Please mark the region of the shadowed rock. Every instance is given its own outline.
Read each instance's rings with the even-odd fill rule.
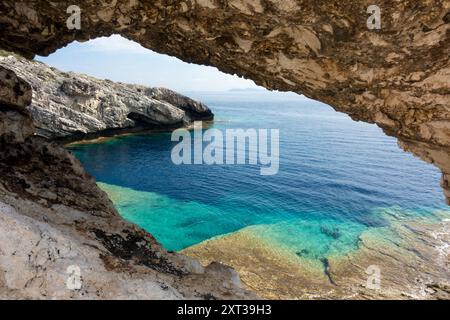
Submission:
[[[3,106],[20,109],[23,109],[31,103],[32,91],[30,85],[25,81],[17,77],[17,75],[12,71],[0,65],[0,102]]]

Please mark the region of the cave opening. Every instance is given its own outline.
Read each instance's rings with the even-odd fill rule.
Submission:
[[[213,68],[184,63],[178,59],[154,53],[119,35],[70,45],[49,56],[35,59],[52,67],[36,64],[34,84],[43,88],[36,87],[34,100],[30,108],[37,121],[38,132],[49,138],[53,129],[59,141],[71,142],[69,147],[112,199],[122,215],[154,235],[169,250],[183,250],[212,238],[265,223],[277,226],[291,219],[300,219],[299,226],[292,227],[291,238],[305,232],[305,228],[318,228],[318,233],[327,236],[326,230],[335,230],[330,240],[339,242],[343,222],[354,224],[348,234],[361,232],[360,228],[383,227],[387,219],[375,212],[381,209],[431,213],[442,208],[439,189],[435,182],[440,174],[433,167],[424,164],[398,148],[395,139],[388,137],[376,126],[351,120],[347,115],[336,112],[329,106],[293,93],[269,92],[250,81],[224,74]],[[252,161],[251,144],[244,145],[242,164],[247,166],[228,167],[219,162],[217,167],[179,166],[170,156],[175,144],[165,132],[188,125],[193,120],[211,120],[211,115],[216,112],[215,121],[210,125],[222,135],[230,128],[244,131],[266,128],[280,130],[281,170],[272,181],[260,177],[247,178],[256,172]],[[306,248],[294,242],[295,252],[304,252],[299,256],[324,261],[329,250],[312,245]],[[321,212],[325,221],[311,227],[309,219]],[[197,100],[182,97],[171,91],[169,95],[159,87],[177,90]],[[192,109],[192,105],[202,105],[203,101],[213,112],[201,109]],[[230,151],[223,144],[219,146],[222,155]],[[231,197],[231,208],[220,201]],[[341,245],[349,250],[353,245],[351,241]],[[47,109],[48,101],[57,105]],[[93,139],[95,143],[77,142]],[[192,195],[192,190],[206,190]],[[247,177],[241,188],[241,177]],[[180,110],[185,117],[177,117]],[[50,122],[44,120],[51,113]],[[97,139],[111,136],[111,140]],[[177,230],[177,237],[169,230]],[[136,135],[122,137],[130,132]],[[195,145],[192,153],[195,163]],[[194,184],[186,190],[183,186]],[[174,112],[168,104],[176,107]],[[149,131],[151,135],[140,135]]]
[[[64,289],[64,270],[83,271],[85,297],[106,297],[111,292],[125,296],[171,298],[249,297],[240,288],[236,273],[212,261],[231,265],[241,272],[243,283],[264,298],[282,298],[341,297],[404,298],[426,295],[432,298],[448,296],[448,207],[443,204],[437,168],[413,158],[413,154],[441,169],[444,193],[450,200],[448,71],[448,24],[442,24],[449,9],[443,0],[430,7],[411,5],[412,0],[399,1],[383,7],[383,22],[378,31],[367,29],[366,3],[317,5],[295,1],[207,1],[185,1],[168,6],[163,2],[81,2],[79,6],[68,7],[66,2],[2,1],[0,47],[32,58],[36,54],[46,55],[71,42],[68,47],[47,58],[38,57],[57,68],[2,57],[0,69],[0,176],[0,235],[7,235],[0,243],[1,298],[4,286],[25,297],[74,297],[79,293]],[[172,129],[190,124],[199,119],[218,132],[231,128],[249,132],[256,128],[276,128],[280,133],[280,170],[276,175],[262,177],[253,163],[233,165],[174,165]],[[254,83],[221,74],[210,68],[182,64],[174,58],[156,55],[144,65],[147,50],[113,35],[114,43],[102,38],[80,45],[73,41],[119,33],[149,48],[197,64],[217,66],[223,72],[244,76],[267,88],[302,93],[316,101],[298,95],[260,90]],[[381,271],[386,290],[372,290],[366,274],[379,278]],[[60,142],[72,134],[71,144],[62,147]],[[185,68],[197,68],[198,73],[184,73]],[[153,132],[131,132],[136,129],[149,129]],[[197,92],[199,86],[209,92]]]
[[[175,144],[162,126],[162,132],[155,132],[158,126],[157,122],[145,120],[140,113],[130,112],[126,116],[144,129],[153,129],[153,133],[114,138],[98,143],[71,144],[69,148],[83,164],[87,171],[97,178],[99,185],[109,196],[123,217],[150,232],[166,249],[205,259],[202,244],[218,237],[234,244],[242,236],[251,238],[258,244],[262,235],[269,236],[273,247],[280,247],[280,242],[287,243],[287,250],[299,258],[316,263],[329,280],[334,278],[329,269],[328,260],[332,252],[346,254],[356,249],[359,237],[363,234],[391,226],[399,221],[426,217],[433,218],[439,210],[444,210],[440,189],[436,182],[439,177],[438,169],[424,163],[399,149],[394,138],[386,136],[376,125],[356,122],[326,105],[293,93],[269,92],[239,81],[237,88],[233,78],[231,87],[220,90],[213,86],[210,90],[182,87],[177,83],[158,83],[158,71],[153,78],[144,82],[142,77],[139,85],[160,85],[181,91],[210,107],[215,116],[214,129],[225,132],[228,127],[248,130],[254,128],[278,128],[281,133],[281,173],[270,180],[259,177],[254,166],[215,166],[175,165],[170,155]],[[125,40],[129,48],[113,48],[118,58],[128,55],[134,60],[148,52]],[[123,80],[112,73],[103,75],[108,81],[135,82],[128,80],[134,66],[124,62]],[[97,70],[97,75],[117,64],[106,52],[99,52],[101,59],[113,61],[111,66]],[[170,76],[178,79],[193,79],[189,74],[177,73],[178,67]],[[51,56],[41,61],[63,65],[61,58]],[[166,63],[158,62],[164,71],[172,62],[171,58],[163,57]],[[117,39],[102,40],[103,50]],[[206,78],[202,83],[215,84],[216,79]],[[144,86],[137,89],[139,93],[151,92]],[[215,71],[211,77],[226,77]],[[150,69],[155,64],[143,59]],[[91,65],[88,60],[84,54],[84,64]],[[222,240],[217,240],[219,251]],[[71,71],[79,64],[75,61]],[[142,73],[150,72],[140,67]]]
[[[286,268],[295,258],[315,264],[333,286],[337,286],[329,266],[329,258],[334,254],[345,255],[358,249],[361,235],[392,226],[399,222],[407,224],[418,219],[436,219],[445,216],[446,209],[442,202],[441,191],[436,183],[440,174],[437,169],[418,160],[398,148],[396,139],[385,135],[376,125],[353,121],[348,115],[335,112],[332,107],[292,92],[270,92],[251,81],[222,73],[214,68],[185,63],[175,58],[155,53],[118,35],[82,43],[74,43],[47,57],[37,57],[34,64],[3,53],[5,60],[1,64],[11,67],[33,85],[33,99],[29,109],[34,118],[38,136],[62,143],[80,160],[87,172],[96,178],[99,186],[109,197],[123,218],[138,225],[151,234],[170,252],[179,252],[208,262],[227,245],[253,245],[262,241],[293,256],[282,266],[270,266],[265,272],[271,272],[272,268]],[[247,132],[257,129],[279,130],[280,168],[272,178],[260,177],[252,159],[251,139],[237,147],[236,154],[244,154],[238,166],[226,166],[225,161],[212,163],[216,166],[195,166],[195,154],[195,142],[192,148],[193,161],[180,164],[173,161],[174,140],[170,138],[170,132],[181,127],[189,127],[195,120],[208,122],[204,130],[211,127],[221,138],[229,129]],[[215,153],[226,154],[230,148],[223,143],[215,146]],[[224,262],[236,261],[237,257],[224,255]],[[258,248],[255,253],[259,260],[263,260]],[[245,261],[239,266],[252,269]],[[212,249],[212,257],[204,254]]]
[[[36,60],[44,62],[62,70],[88,74],[107,81],[116,81],[126,83],[136,83],[142,85],[151,85],[157,87],[167,87],[186,94],[205,91],[210,92],[230,91],[236,94],[240,92],[262,93],[265,89],[256,85],[253,81],[222,73],[215,68],[185,63],[176,58],[165,55],[160,55],[141,46],[137,43],[117,35],[99,38],[83,43],[76,42],[63,49],[61,49],[48,57],[37,57]],[[136,122],[136,131],[148,129],[161,129],[165,126],[159,126],[157,122],[150,119],[143,119],[139,113],[129,112],[126,117]],[[99,130],[100,135],[111,136],[121,131],[110,130]],[[95,136],[95,134],[89,135],[78,132],[73,140]],[[173,129],[182,124],[173,122]],[[274,97],[276,94],[283,95],[287,93],[278,92],[270,96]],[[287,94],[289,95],[296,96],[295,92]]]

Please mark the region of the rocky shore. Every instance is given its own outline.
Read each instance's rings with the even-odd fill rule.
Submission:
[[[82,30],[72,30],[63,26],[68,18],[67,8],[74,3],[67,1],[3,0],[0,4],[1,17],[0,48],[32,58],[37,54],[46,56],[75,40],[82,41],[118,34],[156,52],[176,57],[186,62],[217,67],[221,71],[254,80],[256,84],[269,89],[295,92],[325,103],[355,120],[378,124],[387,134],[398,138],[402,147],[438,167],[442,172],[441,186],[450,205],[450,70],[448,53],[450,49],[450,5],[448,0],[412,0],[384,1],[378,4],[382,13],[382,27],[378,30],[369,28],[367,10],[372,3],[361,0],[343,2],[336,0],[321,2],[309,0],[187,0],[167,5],[166,1],[95,1],[79,0],[77,4],[82,11]]]
[[[177,57],[184,61],[213,66],[224,72],[244,76],[267,88],[295,92],[326,103],[356,120],[377,124],[388,134],[399,138],[400,146],[442,170],[442,186],[446,199],[450,203],[450,72],[448,52],[450,47],[450,3],[446,0],[406,0],[382,2],[382,30],[367,29],[367,1],[316,1],[206,0],[180,1],[167,6],[167,1],[77,1],[83,12],[81,31],[64,28],[70,1],[5,0],[0,2],[0,48],[32,58],[37,54],[47,55],[75,40],[85,41],[98,37],[119,34],[157,52]],[[62,90],[56,102],[41,96],[24,80],[38,77],[33,71],[24,77],[5,64],[0,69],[0,298],[228,298],[245,298],[253,296],[240,287],[235,272],[216,263],[205,268],[181,255],[166,252],[148,233],[122,220],[109,200],[75,158],[60,146],[41,137],[64,137],[120,127],[134,124],[154,126],[160,120],[167,125],[178,125],[186,120],[190,112],[182,108],[172,108],[178,99],[158,99],[165,93],[139,95],[138,88],[129,89],[126,85],[109,85],[111,93],[128,92],[132,96],[151,100],[154,106],[149,110],[121,98],[107,103],[118,103],[123,112],[109,124],[102,115],[105,105],[85,96],[91,89],[84,80],[79,83],[70,81],[70,75],[61,76],[70,83],[55,82],[47,96],[53,96],[56,90]],[[402,254],[417,250],[423,257],[411,263],[428,275],[430,253],[443,241],[448,248],[449,240],[438,229],[406,225],[398,230],[410,241],[408,229],[415,228],[415,236],[424,237],[427,245],[396,250],[396,241],[386,250],[368,238],[362,238],[362,252],[346,262],[327,261],[327,278],[340,285],[340,278],[355,284],[344,273],[358,275],[364,270],[358,260],[370,261],[372,254],[389,259],[394,283],[403,277],[414,282],[414,274],[400,266],[411,265]],[[73,290],[67,288],[67,269],[78,265],[83,280],[81,289]],[[435,298],[445,297],[447,290],[434,280],[421,288]],[[70,121],[80,115],[72,111],[79,107],[94,113],[79,126]],[[32,120],[32,94],[35,102],[41,99],[42,117]],[[232,256],[239,252],[228,250],[221,259],[237,266]],[[66,121],[53,127],[54,117],[64,115]],[[57,109],[66,102],[73,103],[74,109]],[[215,259],[212,255],[202,259],[205,263]],[[441,258],[448,262],[448,255],[440,254]],[[432,276],[440,272],[432,269]],[[412,299],[417,295],[403,295]],[[368,298],[381,296],[362,295]]]
[[[70,141],[144,130],[165,129],[171,129],[187,125],[196,120],[212,120],[214,116],[210,109],[202,103],[165,88],[152,88],[97,79],[86,75],[71,72],[66,73],[36,61],[32,61],[4,52],[0,56],[0,65],[13,71],[31,85],[33,92],[32,103],[25,108],[31,113],[38,135],[54,140]]]
[[[443,217],[435,222],[401,219],[402,212],[386,213],[390,230],[380,230],[383,237],[379,237],[376,230],[361,234],[359,241],[359,249],[344,256],[329,257],[324,261],[311,261],[286,250],[277,249],[260,235],[265,233],[257,227],[250,227],[235,233],[206,241],[185,250],[181,254],[168,252],[148,233],[122,219],[107,196],[84,170],[76,159],[56,142],[136,130],[165,129],[186,125],[197,119],[211,119],[213,115],[206,105],[166,89],[123,84],[72,73],[64,73],[39,62],[31,61],[12,55],[0,57],[3,83],[2,106],[0,113],[0,221],[0,269],[3,275],[0,279],[0,298],[127,299],[239,298],[244,299],[258,296],[271,299],[381,299],[450,299],[449,256],[449,224]],[[382,286],[378,291],[366,287],[368,265],[378,265],[382,271]],[[70,270],[79,270],[81,287],[74,290],[69,289]],[[8,86],[15,88],[13,95],[7,90]]]
[[[137,226],[123,220],[107,196],[84,170],[79,161],[59,144],[48,139],[69,138],[80,131],[84,134],[107,128],[113,129],[136,125],[136,120],[126,117],[131,111],[139,115],[139,119],[153,126],[179,125],[200,117],[210,118],[212,114],[206,106],[165,89],[155,89],[103,82],[87,77],[67,76],[42,64],[13,57],[1,59],[0,69],[0,299],[250,299],[256,296],[242,288],[238,274],[232,269],[218,263],[203,267],[196,260],[177,253],[168,252],[149,234]],[[116,110],[106,112],[105,99],[109,93]]]
[[[448,212],[436,212],[434,219],[412,217],[402,210],[386,209],[383,215],[387,223],[386,227],[374,228],[359,235],[357,249],[344,255],[330,256],[321,261],[304,257],[297,252],[288,249],[266,238],[264,226],[249,227],[234,233],[212,239],[186,249],[181,252],[199,260],[207,266],[211,261],[219,261],[236,269],[239,273],[245,286],[262,297],[269,299],[443,299],[450,300],[450,249],[448,245],[450,241],[450,222]],[[378,287],[372,286],[371,267],[379,271]]]

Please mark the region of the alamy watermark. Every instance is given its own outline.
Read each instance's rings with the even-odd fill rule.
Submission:
[[[380,30],[381,28],[381,10],[379,6],[375,5],[370,5],[367,9],[367,13],[371,15],[369,17],[367,20],[367,26],[369,30]]]
[[[76,5],[71,5],[67,8],[66,12],[70,15],[66,21],[67,28],[70,30],[81,30],[81,8]],[[370,30],[381,30],[381,10],[379,6],[375,5],[370,5],[366,11],[370,15],[367,20],[367,28]]]
[[[172,150],[171,155],[172,162],[177,165],[190,165],[194,164],[198,165],[202,164],[209,165],[242,165],[246,164],[255,165],[261,165],[260,174],[265,176],[278,174],[279,168],[279,129],[227,129],[223,131],[218,129],[213,128],[203,131],[202,122],[194,122],[194,130],[181,129],[175,130],[172,134],[172,141],[179,142]]]
[[[366,288],[372,290],[380,290],[381,288],[381,270],[379,266],[375,265],[370,265],[366,270],[366,274],[370,275],[367,279],[366,284]]]
[[[72,265],[67,268],[66,272],[68,276],[66,280],[66,285],[67,289],[72,290],[80,290],[82,287],[81,269],[80,267],[75,265]]]
[[[71,15],[69,17],[66,21],[67,28],[70,30],[81,30],[81,8],[76,5],[72,5],[67,8],[67,13]]]

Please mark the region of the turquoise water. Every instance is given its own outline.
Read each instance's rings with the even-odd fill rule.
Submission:
[[[186,165],[176,166],[170,161],[171,150],[176,143],[170,141],[171,133],[161,133],[120,137],[94,144],[76,145],[70,148],[111,197],[122,216],[151,232],[168,250],[180,250],[208,239],[252,226],[261,226],[261,234],[287,246],[300,255],[316,259],[348,252],[356,248],[359,234],[371,228],[383,227],[389,224],[382,213],[391,210],[431,218],[436,210],[445,208],[442,191],[439,186],[440,172],[435,168],[398,149],[395,138],[385,136],[376,125],[354,122],[347,116],[336,112],[326,105],[294,95],[258,92],[246,93],[232,93],[223,94],[190,94],[209,105],[216,115],[215,128],[280,128],[280,172],[273,176],[260,176],[259,166],[250,165]]]

